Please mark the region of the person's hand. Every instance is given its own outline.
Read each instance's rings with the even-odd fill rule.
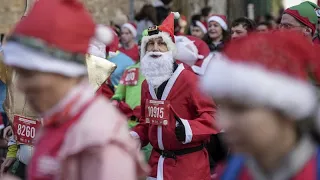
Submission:
[[[7,140],[8,141],[9,141],[9,137],[12,135],[13,131],[11,126],[9,126],[5,128],[3,132],[3,138]]]
[[[185,141],[185,135],[186,137],[185,132],[185,128],[180,118],[176,116],[175,117],[175,118],[178,123],[175,129],[175,131],[176,137],[178,141],[183,142]]]
[[[10,158],[6,158],[5,160],[1,165],[0,171],[0,175],[3,176],[3,174],[7,172],[11,165],[15,162],[16,158],[8,157]]]

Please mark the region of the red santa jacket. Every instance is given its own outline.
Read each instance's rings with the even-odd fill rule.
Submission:
[[[140,138],[143,146],[150,142],[155,149],[168,150],[179,150],[187,148],[199,146],[209,140],[211,134],[215,134],[218,132],[214,122],[215,104],[213,103],[212,98],[204,96],[198,89],[198,77],[192,72],[188,70],[185,70],[183,64],[180,64],[168,82],[163,92],[161,100],[166,100],[170,101],[170,105],[174,112],[182,121],[184,125],[186,133],[186,141],[183,143],[178,141],[175,134],[176,121],[172,111],[167,125],[163,126],[148,124],[146,122],[145,116],[146,100],[157,99],[154,89],[145,81],[142,85],[141,116],[140,123],[133,130],[132,135]],[[181,156],[175,163],[173,159],[165,159],[161,156],[157,152],[153,151],[148,164],[152,167],[151,177],[157,177],[161,179],[182,179],[186,180],[203,179],[210,179],[210,175],[208,155],[205,149],[205,150]],[[190,167],[190,163],[194,164]],[[157,174],[157,172],[161,172],[161,174]]]

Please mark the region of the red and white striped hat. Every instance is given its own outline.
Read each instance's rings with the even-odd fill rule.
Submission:
[[[46,72],[55,73],[67,76],[74,77],[81,76],[87,74],[86,57],[91,39],[93,38],[107,45],[113,40],[113,34],[111,29],[105,26],[97,26],[89,13],[82,4],[77,0],[45,0],[43,1],[37,1],[30,12],[16,26],[11,36],[4,47],[4,63],[8,65],[25,69]]]
[[[133,23],[126,23],[122,25],[122,28],[126,28],[129,29],[129,30],[133,35],[135,38],[137,35],[137,28],[135,24]]]
[[[210,23],[208,22],[214,21],[218,23],[219,23],[219,24],[222,28],[222,29],[226,31],[227,30],[228,30],[227,20],[226,16],[222,15],[211,15],[213,16],[209,17],[207,22]]]

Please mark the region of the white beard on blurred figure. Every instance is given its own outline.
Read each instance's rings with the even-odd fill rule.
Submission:
[[[171,51],[167,51],[169,52],[147,52],[143,58],[141,59],[141,63],[140,68],[141,72],[145,77],[148,83],[154,88],[158,88],[160,85],[171,77],[173,73],[173,65],[174,61],[173,56]],[[152,57],[153,55],[157,56],[161,56],[156,58]]]

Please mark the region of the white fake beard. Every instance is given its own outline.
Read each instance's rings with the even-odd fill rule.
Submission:
[[[141,72],[145,77],[148,83],[154,88],[158,88],[160,85],[171,77],[173,73],[173,65],[174,61],[173,56],[171,51],[169,51],[164,53],[160,52],[147,52],[143,58],[142,57],[140,68]],[[161,55],[161,56],[157,58],[153,58],[152,55]]]

